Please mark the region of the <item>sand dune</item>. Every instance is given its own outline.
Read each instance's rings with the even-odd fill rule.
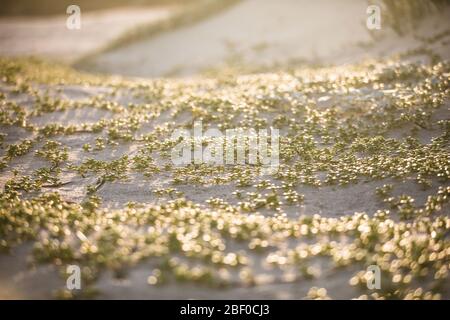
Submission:
[[[368,58],[390,55],[399,51],[415,48],[419,43],[412,37],[398,37],[386,25],[374,35],[381,39],[374,41],[366,26],[366,2],[357,0],[344,0],[340,1],[326,0],[313,1],[301,0],[245,0],[225,11],[188,27],[165,33],[100,55],[90,60],[83,68],[102,72],[144,77],[150,76],[191,75],[209,68],[215,68],[237,62],[243,65],[263,65],[285,64],[293,60],[308,63],[327,63],[336,64],[354,62]],[[437,19],[430,19],[430,23],[419,31],[427,33],[435,33],[449,25],[443,21],[450,21],[450,15],[448,11]]]

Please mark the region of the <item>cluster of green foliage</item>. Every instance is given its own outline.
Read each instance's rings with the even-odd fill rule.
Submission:
[[[258,265],[271,266],[275,274],[272,283],[297,282],[321,277],[315,261],[324,258],[335,272],[357,267],[348,283],[356,288],[355,297],[377,299],[408,298],[440,298],[448,282],[450,242],[448,209],[450,169],[448,103],[450,92],[450,63],[443,62],[427,65],[388,61],[333,68],[303,69],[291,72],[191,80],[162,79],[137,82],[87,76],[34,61],[0,60],[1,78],[0,113],[3,191],[0,195],[0,248],[6,251],[21,243],[33,242],[35,262],[52,263],[58,266],[75,263],[82,266],[83,280],[89,292],[102,270],[109,269],[121,278],[136,264],[146,261],[153,265],[148,277],[149,286],[187,280],[214,288],[261,285]],[[171,164],[170,153],[176,142],[170,136],[175,129],[192,129],[194,121],[202,121],[204,128],[234,128],[259,129],[274,127],[280,130],[280,167],[274,176],[261,176],[262,165],[227,165],[195,164],[179,167]],[[373,197],[378,198],[379,208],[374,212],[347,214],[337,211],[333,217],[298,214],[310,199],[302,193],[307,189],[340,188],[363,183],[373,184]],[[113,209],[102,198],[102,189],[138,179],[148,185],[148,201],[130,202],[126,207]],[[79,109],[106,112],[107,116],[87,123],[65,124],[55,121],[35,121]],[[100,86],[106,89],[83,100],[70,100],[64,93],[65,88],[79,84]],[[76,177],[85,187],[85,197],[80,203],[65,199],[63,189],[67,187],[66,177]],[[365,287],[367,265],[381,266],[383,288],[375,293]],[[233,191],[201,200],[195,196],[216,187]],[[310,288],[309,298],[329,298],[325,288]],[[25,159],[44,166],[24,170],[19,163]],[[409,192],[397,192],[405,181],[413,184]],[[416,189],[428,196],[424,202],[415,197]],[[32,105],[23,105],[17,97],[27,97]],[[77,293],[61,291],[62,297]],[[16,131],[24,133],[17,139]]]

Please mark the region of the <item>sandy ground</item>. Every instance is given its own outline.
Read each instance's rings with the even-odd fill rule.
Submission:
[[[412,37],[399,37],[382,25],[381,31],[375,31],[376,42],[366,28],[366,15],[367,2],[358,0],[343,0],[339,1],[327,0],[310,1],[306,0],[245,0],[219,14],[188,27],[165,33],[95,57],[82,68],[103,72],[145,77],[152,76],[180,76],[196,74],[205,70],[235,64],[265,66],[277,64],[285,65],[290,62],[337,64],[354,62],[368,58],[381,57],[417,47],[419,43]],[[438,19],[430,19],[417,33],[438,32],[449,28],[450,10],[441,14]],[[448,48],[439,53],[450,58]]]
[[[155,260],[146,261],[129,270],[124,279],[119,279],[108,271],[103,272],[94,287],[100,291],[97,298],[114,299],[297,299],[305,298],[310,287],[325,287],[334,299],[348,299],[360,295],[359,290],[349,285],[347,280],[360,269],[355,265],[338,271],[320,259],[315,260],[314,265],[322,271],[319,278],[290,282],[283,282],[283,272],[289,273],[289,270],[275,270],[266,264],[263,255],[250,253],[251,265],[260,284],[256,286],[233,286],[227,289],[214,289],[187,283],[171,283],[158,287],[149,286],[145,280],[150,272],[155,266]],[[297,188],[298,192],[305,195],[305,202],[299,207],[284,206],[283,209],[290,219],[304,214],[308,215],[319,214],[324,217],[332,217],[336,218],[356,212],[365,212],[372,216],[378,209],[389,209],[388,205],[381,202],[372,190],[385,184],[395,184],[395,197],[405,193],[413,196],[418,203],[424,203],[430,194],[435,194],[439,186],[445,186],[442,182],[434,181],[432,189],[424,190],[412,180],[395,180],[390,178],[377,181],[363,181],[345,186],[333,186],[311,187],[302,185]],[[51,265],[35,265],[30,258],[32,245],[26,243],[13,249],[9,255],[0,255],[0,298],[51,299],[56,291],[64,286],[64,281],[56,267]],[[149,179],[140,174],[130,174],[128,180],[106,183],[97,193],[102,199],[102,206],[110,208],[121,208],[129,201],[144,203],[162,203],[170,198],[156,198],[153,189],[171,187],[170,175],[162,172]],[[50,113],[30,119],[32,123],[42,126],[50,123],[69,124],[75,121],[96,122],[102,119],[111,119],[115,115],[105,110],[82,109]],[[236,198],[230,194],[237,187],[233,184],[213,186],[197,186],[181,185],[176,188],[185,194],[186,198],[196,203],[204,204],[211,197],[220,197],[232,204],[236,204]],[[67,200],[80,203],[86,196],[86,187],[95,181],[94,177],[83,178],[72,172],[63,174],[63,182],[70,181],[70,184],[51,190],[59,193]],[[109,92],[108,88],[98,87],[64,86],[59,94],[55,89],[42,86],[42,92],[49,90],[50,94],[65,99],[83,101]],[[58,137],[54,139],[69,147],[69,161],[74,164],[80,164],[85,157],[80,147],[86,143],[95,144],[96,134],[79,134]],[[92,153],[91,157],[98,160],[113,160],[125,155],[133,156],[141,145],[136,143],[125,143]],[[30,153],[12,161],[10,166],[23,174],[47,165],[45,161],[37,159]],[[8,134],[4,142],[8,142],[32,137],[24,130],[5,131],[3,127],[2,132]],[[26,95],[14,95],[5,86],[2,90],[11,100],[20,102],[23,106],[31,106]],[[450,106],[447,102],[437,113],[436,121],[449,118]],[[123,92],[110,100],[125,104],[136,101]],[[12,176],[11,171],[4,171],[0,176],[0,189]],[[418,139],[425,142],[430,142],[430,131],[419,131]],[[394,135],[400,137],[409,131],[401,130]],[[431,136],[437,136],[442,132],[436,129]],[[354,98],[363,97],[366,93],[360,92]],[[262,210],[262,214],[273,214]],[[40,145],[36,145],[33,150],[39,149]],[[265,178],[275,182],[270,176]],[[339,99],[339,95],[331,97]],[[252,187],[251,191],[258,191]]]
[[[223,66],[234,60],[260,65],[286,62],[291,59],[338,64],[395,53],[416,47],[418,42],[409,37],[404,38],[388,37],[374,43],[365,26],[366,1],[348,0],[335,1],[331,0],[245,0],[222,13],[194,25],[157,36],[99,56],[91,62],[97,71],[136,76],[191,75],[210,68]],[[104,44],[138,22],[156,21],[169,15],[169,9],[130,9],[130,11],[109,11],[98,16],[87,14],[83,16],[83,28],[79,32],[65,29],[65,17],[37,20],[16,18],[0,20],[0,55],[36,54],[67,60],[72,60]],[[211,298],[296,299],[303,298],[311,286],[327,287],[335,298],[348,298],[356,296],[358,291],[348,285],[349,276],[357,270],[348,269],[331,273],[324,266],[318,279],[286,284],[282,283],[217,290],[186,284],[171,284],[161,287],[149,287],[145,280],[152,268],[151,263],[143,263],[129,272],[125,280],[119,280],[104,272],[95,286],[101,291],[100,298]],[[31,247],[27,243],[13,250],[10,255],[2,255],[0,259],[0,298],[53,298],[52,292],[65,284],[53,266],[32,267],[27,262]],[[332,187],[312,188],[300,187],[298,192],[305,195],[305,204],[298,210],[286,211],[289,216],[318,213],[328,218],[363,211],[373,214],[381,205],[372,190],[390,181],[384,180],[375,182],[363,182],[339,189]],[[169,178],[161,173],[150,182],[141,175],[133,175],[129,181],[106,184],[98,193],[106,207],[122,207],[127,201],[156,202],[152,189],[169,186]],[[114,117],[110,112],[101,110],[70,110],[33,118],[32,122],[41,126],[50,123],[68,124],[72,121],[91,122]],[[234,186],[191,188],[187,186],[181,189],[189,199],[200,203],[211,197],[219,196],[232,201],[230,194]],[[73,176],[65,176],[72,183],[57,190],[67,199],[78,202],[84,199],[86,186],[94,181]],[[95,136],[88,134],[57,138],[70,148],[69,161],[78,165],[82,160],[79,148],[86,143],[95,143]],[[60,94],[63,98],[73,100],[89,99],[109,91],[106,87],[90,88],[66,86]],[[437,190],[439,184],[434,184],[432,190],[423,191],[409,180],[398,182],[397,193],[406,190],[420,202]],[[104,160],[116,159],[124,154],[133,155],[138,146],[134,144],[121,144],[111,152],[95,152],[94,158]],[[31,153],[13,161],[11,166],[23,173],[44,166]],[[443,19],[427,21],[426,29],[438,32],[448,27]],[[260,266],[259,256],[254,256],[255,270],[263,277],[273,277],[272,270]],[[7,132],[6,143],[27,137],[27,131]],[[15,95],[14,99],[24,106],[33,104],[26,96]],[[11,172],[1,172],[0,189],[11,176]],[[441,46],[436,50],[445,58],[450,57],[448,47]],[[117,99],[123,105],[134,101],[125,95]],[[448,105],[443,108],[442,119],[448,118],[449,110]],[[431,138],[426,131],[418,136],[425,141]],[[372,43],[369,48],[357,44]],[[9,96],[8,89],[2,88],[3,92]],[[358,98],[365,99],[362,92]]]
[[[44,17],[9,17],[0,19],[0,55],[11,56],[24,56],[36,55],[69,62],[79,58],[84,55],[100,48],[127,30],[139,24],[157,22],[170,16],[174,12],[175,7],[134,8],[131,7],[84,13],[81,7],[81,30],[70,30],[66,28],[67,15]]]

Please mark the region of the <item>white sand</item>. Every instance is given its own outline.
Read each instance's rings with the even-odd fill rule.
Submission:
[[[262,65],[285,64],[290,60],[318,63],[328,63],[337,64],[384,56],[416,47],[419,43],[411,37],[399,37],[382,24],[381,30],[374,33],[383,39],[374,42],[366,26],[366,15],[367,2],[359,0],[318,0],[314,1],[302,0],[245,0],[223,12],[188,27],[165,33],[98,56],[91,60],[88,67],[98,71],[144,77],[153,76],[192,75],[211,67],[220,67],[231,61],[237,61],[247,65]],[[416,32],[435,33],[449,28],[450,10],[435,18],[429,19],[428,24]],[[449,58],[449,49],[439,52]],[[359,44],[371,44],[371,48],[363,47]]]
[[[320,266],[321,276],[311,280],[304,279],[291,283],[283,283],[283,273],[290,270],[274,270],[264,263],[264,256],[249,251],[250,264],[260,284],[252,287],[234,286],[228,289],[215,289],[188,283],[171,283],[161,286],[149,286],[146,281],[150,271],[155,267],[155,259],[149,259],[130,269],[124,279],[116,279],[111,272],[103,271],[95,286],[100,292],[98,298],[115,299],[291,299],[303,299],[312,286],[325,287],[334,299],[347,299],[360,295],[359,290],[348,285],[348,279],[359,270],[357,266],[336,270],[320,259],[313,261]],[[283,209],[291,219],[303,214],[311,215],[319,214],[325,217],[337,217],[358,212],[365,212],[371,215],[378,209],[388,209],[388,205],[383,205],[374,193],[375,188],[388,183],[395,184],[395,197],[404,193],[411,195],[419,203],[424,203],[428,195],[435,194],[441,183],[434,181],[432,189],[424,190],[411,180],[394,180],[390,178],[377,181],[363,181],[345,186],[325,186],[317,188],[300,185],[296,190],[305,196],[305,203],[299,207],[284,206]],[[57,268],[51,265],[29,265],[31,245],[27,243],[13,249],[10,255],[0,254],[0,298],[9,299],[54,298],[53,292],[64,287],[64,282]],[[158,199],[152,191],[156,188],[171,186],[170,174],[162,172],[148,179],[139,173],[129,174],[130,180],[107,183],[97,192],[102,199],[103,207],[119,208],[130,201],[146,203],[157,203],[168,198]],[[93,110],[86,112],[79,110],[69,110],[62,112],[49,113],[31,119],[32,123],[43,125],[50,123],[70,124],[75,116],[81,121],[97,121],[114,117],[109,111]],[[176,188],[183,192],[188,199],[201,204],[211,197],[219,197],[235,205],[237,199],[230,193],[235,190],[235,184],[214,186],[199,186],[181,185]],[[83,178],[73,172],[64,172],[62,182],[71,182],[58,188],[47,189],[60,193],[67,201],[80,202],[86,197],[86,187],[95,182],[95,177]],[[94,144],[97,135],[87,133],[52,138],[69,147],[69,161],[77,165],[87,156],[81,149],[82,144],[89,143]],[[100,160],[114,160],[125,154],[132,156],[140,146],[139,142],[125,143],[99,151],[92,152],[88,156]],[[26,174],[38,168],[46,166],[46,162],[33,156],[34,151],[13,160],[9,165],[20,172]],[[106,92],[106,88],[84,88],[77,86],[65,86],[63,91],[57,96],[75,100]],[[3,127],[1,132],[8,133],[6,142],[26,138],[29,133],[19,130],[5,132]],[[450,106],[447,102],[437,114],[439,119],[449,118]],[[0,176],[0,189],[12,176],[11,171],[3,171]],[[419,131],[419,140],[429,140],[428,131]],[[443,297],[448,299],[450,292],[449,286]],[[35,145],[32,150],[37,150],[41,145]],[[9,95],[5,87],[0,90]],[[262,214],[274,214],[263,210]],[[25,100],[19,95],[16,100]],[[399,135],[407,133],[404,129]],[[434,135],[441,134],[438,129]],[[253,188],[246,191],[257,191]]]

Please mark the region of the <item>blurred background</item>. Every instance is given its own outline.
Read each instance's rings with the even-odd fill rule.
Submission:
[[[102,0],[58,1],[4,0],[0,8],[0,56],[34,56],[66,63],[86,71],[140,77],[164,77],[259,72],[308,66],[334,65],[415,53],[420,59],[449,58],[450,10],[450,0],[318,0],[314,1],[302,0]],[[66,8],[73,3],[81,8],[81,30],[71,30],[66,27]],[[369,30],[366,23],[369,16],[367,9],[369,5],[378,5],[381,11],[381,29]]]
[[[80,6],[86,12],[98,10],[99,11],[112,8],[132,6],[137,7],[168,6],[168,5],[193,3],[198,0],[118,0],[79,0],[75,1],[69,0],[42,0],[38,1],[30,0],[3,0],[0,10],[1,16],[24,16],[59,15],[65,12],[68,6],[74,4]]]

